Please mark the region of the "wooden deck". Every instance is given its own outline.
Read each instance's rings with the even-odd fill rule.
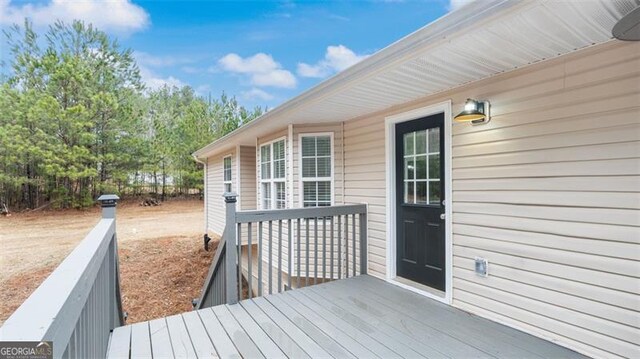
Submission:
[[[272,358],[278,357],[303,358],[316,357],[355,358],[397,358],[401,357],[462,358],[557,358],[582,357],[577,353],[538,338],[442,304],[369,276],[360,276],[244,301],[234,305],[223,305],[117,328],[111,335],[108,358],[167,358],[171,357]]]

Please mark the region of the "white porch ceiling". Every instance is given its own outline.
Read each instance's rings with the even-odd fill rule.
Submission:
[[[475,2],[449,14],[422,28],[355,65],[284,103],[251,123],[196,152],[198,157],[205,157],[238,144],[254,145],[256,137],[290,124],[344,121],[471,83],[611,40],[611,30],[617,21],[640,4],[640,0],[581,0],[532,1],[489,0]]]

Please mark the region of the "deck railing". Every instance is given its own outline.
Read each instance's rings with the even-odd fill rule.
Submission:
[[[226,223],[224,234],[195,308],[200,308],[227,303],[232,304],[243,298],[249,298],[362,274],[367,273],[367,208],[365,204],[274,210],[236,211],[236,195],[229,193],[225,195],[226,209]]]
[[[99,198],[103,207],[102,218],[86,237],[54,271],[8,319],[0,329],[0,341],[51,341],[53,345],[53,358],[87,358],[105,357],[111,329],[124,324],[120,292],[115,219],[115,207],[118,196],[103,196]]]

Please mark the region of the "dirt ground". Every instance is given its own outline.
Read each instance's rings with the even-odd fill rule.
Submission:
[[[203,202],[198,200],[167,201],[157,207],[140,207],[137,202],[119,203],[117,210],[117,229],[120,258],[122,296],[124,309],[129,315],[128,323],[146,320],[190,310],[192,299],[197,297],[215,251],[204,252],[202,239],[203,229]],[[0,324],[10,315],[55,268],[100,219],[100,208],[96,207],[85,211],[71,210],[13,214],[9,217],[0,217]]]

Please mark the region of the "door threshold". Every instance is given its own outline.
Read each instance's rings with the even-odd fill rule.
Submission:
[[[387,279],[388,282],[403,288],[432,299],[442,302],[446,304],[450,304],[447,300],[445,292],[402,277],[398,277]]]

